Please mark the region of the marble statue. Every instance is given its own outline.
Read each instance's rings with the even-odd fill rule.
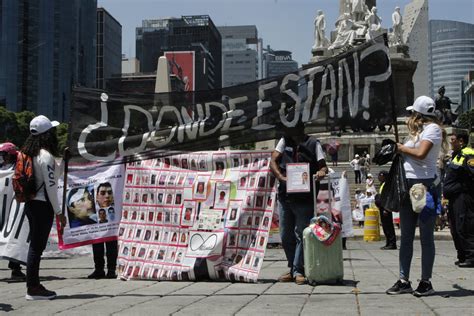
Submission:
[[[352,17],[354,21],[359,22],[363,22],[366,15],[369,11],[367,6],[365,2],[365,0],[352,0],[351,7]]]
[[[403,45],[403,31],[402,29],[403,21],[402,17],[400,13],[400,7],[397,6],[394,11],[392,15],[393,28],[393,32],[391,40],[391,46]]]
[[[318,10],[317,14],[314,20],[314,37],[315,43],[314,41],[313,49],[321,48],[325,48],[329,46],[329,41],[325,36],[325,32],[326,26],[325,17],[322,10]]]
[[[336,22],[337,32],[337,36],[334,42],[327,48],[332,50],[341,48],[350,47],[354,44],[354,40],[356,39],[357,35],[360,35],[362,30],[366,27],[364,24],[356,22],[351,19],[351,14],[346,13],[341,15]]]
[[[370,40],[381,34],[382,34],[382,20],[377,14],[377,9],[374,5],[370,11],[365,18],[365,21],[368,27],[365,36],[366,40]]]

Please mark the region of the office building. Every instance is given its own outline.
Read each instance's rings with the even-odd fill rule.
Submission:
[[[430,74],[429,80],[430,86],[430,95],[435,96],[439,87],[444,85],[446,90],[446,95],[454,102],[461,103],[463,92],[463,88],[461,83],[469,70],[474,70],[474,24],[454,21],[442,20],[430,20]]]
[[[428,79],[429,73],[428,57],[429,49],[429,29],[428,0],[413,0],[412,2],[405,6],[403,17],[403,40],[409,47],[409,53],[412,60],[417,61],[417,68],[413,77],[414,91],[415,97],[422,95],[430,95]]]
[[[121,73],[124,74],[130,74],[139,73],[140,71],[140,63],[138,59],[133,57],[131,58],[129,58],[124,55],[122,55],[122,69]]]
[[[142,21],[142,26],[136,28],[136,56],[140,61],[141,71],[145,73],[156,71],[158,58],[168,52],[188,52],[185,54],[169,54],[171,64],[173,61],[173,57],[179,56],[189,66],[191,62],[194,69],[184,68],[176,63],[172,65],[177,72],[176,74],[179,78],[183,72],[192,74],[193,82],[193,90],[204,90],[220,88],[222,83],[222,76],[221,53],[222,51],[220,34],[210,17],[206,15],[199,15],[197,16],[183,16],[180,18],[168,18]],[[185,76],[179,79],[185,81]]]
[[[298,70],[298,63],[292,59],[292,54],[290,51],[280,50],[274,50],[267,46],[267,49],[264,49],[263,59],[264,71],[264,78],[269,78],[278,76],[293,72]]]
[[[62,121],[67,121],[68,117],[72,86],[77,85],[95,87],[96,41],[96,20],[97,0],[72,0],[68,1],[54,0],[1,0],[0,8],[0,100],[4,100],[7,109],[16,112],[26,110]]]
[[[252,25],[247,25],[243,26],[222,26],[218,28],[222,38],[222,86],[225,87],[233,86],[257,80],[258,76],[258,36],[256,26]]]
[[[103,8],[97,8],[97,45],[96,68],[96,87],[100,89],[106,89],[105,80],[109,79],[115,74],[121,74],[122,68],[122,26],[110,13]]]

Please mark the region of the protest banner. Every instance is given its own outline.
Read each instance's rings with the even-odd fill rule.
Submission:
[[[132,162],[127,165],[122,216],[119,232],[119,253],[118,264],[120,277],[124,279],[191,280],[214,279],[248,282],[256,282],[263,260],[273,213],[276,202],[275,178],[269,170],[271,152],[241,151],[219,151],[215,152],[195,152],[148,160]]]
[[[79,167],[70,166],[68,174],[66,197],[66,212],[67,224],[64,230],[63,235],[59,235],[59,249],[67,249],[77,247],[89,244],[108,241],[117,239],[118,231],[122,208],[122,198],[125,166],[119,165],[104,167],[99,167],[92,165]],[[58,193],[62,198],[62,192],[63,184],[60,179],[58,186]]]
[[[334,208],[341,213],[342,221],[342,237],[353,237],[354,235],[351,208],[351,201],[350,197],[349,184],[347,178],[343,175],[339,177],[331,175],[331,188],[334,201]]]
[[[287,128],[295,127],[299,122],[310,123],[313,132],[341,131],[346,129],[370,131],[377,126],[393,123],[392,72],[386,38],[379,37],[342,54],[317,63],[307,65],[297,71],[281,76],[216,90],[177,92],[154,94],[124,94],[119,91],[107,91],[76,87],[71,108],[70,134],[71,163],[101,162],[111,164],[144,160],[169,155],[171,150],[177,153],[204,150],[213,150],[226,146],[279,138]]]
[[[13,170],[0,170],[0,197],[1,201],[0,224],[0,257],[6,259],[16,261],[22,263],[26,263],[27,254],[29,245],[28,234],[29,236],[29,226],[28,221],[23,209],[23,203],[17,203],[14,197],[14,193],[12,185]]]

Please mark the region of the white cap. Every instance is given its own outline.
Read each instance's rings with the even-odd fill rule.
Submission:
[[[360,157],[357,153],[355,156],[355,158],[359,158]]]
[[[425,96],[419,96],[415,101],[412,106],[407,107],[406,110],[410,111],[414,111],[422,114],[428,116],[435,116],[435,103],[433,99],[429,97]]]
[[[373,177],[373,176],[370,172],[369,174],[368,172],[367,177]]]
[[[40,115],[32,119],[30,123],[30,133],[33,135],[38,135],[44,133],[50,129],[59,125],[60,123],[56,121],[50,121],[46,116]]]

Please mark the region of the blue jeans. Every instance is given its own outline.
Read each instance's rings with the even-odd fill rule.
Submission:
[[[436,216],[430,216],[423,221],[419,219],[419,215],[413,211],[409,197],[407,198],[403,203],[400,212],[401,243],[400,246],[399,258],[400,266],[400,279],[409,280],[411,262],[413,254],[413,247],[416,225],[418,224],[420,231],[420,240],[422,253],[421,256],[421,271],[422,269],[421,280],[429,280],[432,276],[435,254],[434,231]],[[433,181],[433,179],[408,179],[408,187],[410,188],[416,183],[422,183],[428,187]]]
[[[303,230],[310,225],[310,220],[314,217],[313,201],[299,201],[289,200],[284,197],[279,197],[278,201],[280,234],[284,251],[288,261],[288,265],[291,269],[291,273],[295,276],[299,274],[304,275],[303,237]]]

